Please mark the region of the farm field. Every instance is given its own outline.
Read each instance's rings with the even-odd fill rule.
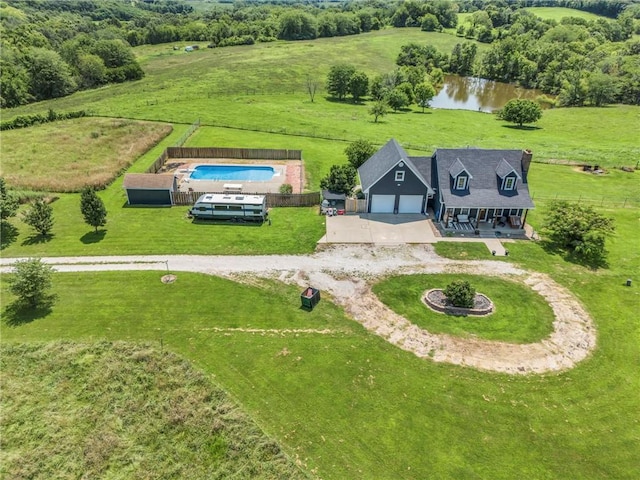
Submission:
[[[364,329],[326,296],[312,313],[299,309],[299,288],[275,282],[244,278],[243,284],[212,276],[178,272],[178,282],[166,286],[158,280],[164,272],[55,273],[53,285],[58,299],[51,311],[15,312],[5,280],[0,283],[2,349],[36,350],[42,342],[130,342],[180,355],[222,389],[310,476],[329,479],[362,478],[398,479],[447,478],[634,479],[637,475],[637,447],[640,437],[638,357],[640,296],[640,250],[637,239],[640,204],[639,172],[627,173],[615,167],[638,165],[640,108],[627,106],[548,110],[534,129],[518,129],[478,112],[435,110],[422,114],[412,110],[389,115],[376,125],[367,114],[367,106],[329,101],[320,92],[312,104],[304,91],[304,78],[310,73],[322,84],[330,65],[346,59],[372,74],[392,70],[401,44],[429,41],[448,51],[461,39],[445,34],[428,34],[417,29],[391,29],[355,37],[201,50],[187,54],[164,45],[136,48],[147,75],[142,81],[112,86],[2,112],[4,119],[30,113],[84,109],[105,117],[90,120],[111,122],[150,121],[170,122],[173,130],[134,162],[128,172],[143,172],[167,146],[174,145],[197,117],[204,123],[187,141],[186,145],[302,149],[309,189],[315,191],[332,164],[345,162],[344,147],[362,137],[380,146],[393,136],[413,155],[430,155],[436,147],[531,148],[535,155],[529,178],[536,207],[526,220],[539,231],[553,198],[569,199],[592,205],[616,221],[616,234],[607,242],[609,266],[595,271],[574,263],[542,242],[510,242],[504,261],[547,274],[578,297],[597,324],[597,350],[574,369],[557,374],[510,376],[436,363],[404,351]],[[78,195],[64,193],[52,204],[55,221],[51,239],[44,241],[16,217],[2,226],[0,250],[3,257],[94,255],[192,254],[215,255],[311,254],[325,229],[317,208],[273,209],[271,226],[197,225],[186,218],[186,208],[128,208],[120,177],[100,193],[108,212],[106,227],[96,234],[81,218]],[[440,243],[434,247],[440,255],[458,259],[493,259],[484,244]],[[47,143],[58,123],[16,131],[30,139],[28,144],[10,136],[17,159],[28,155],[34,145]],[[525,341],[542,336],[548,327],[528,318],[526,324],[500,334]],[[555,161],[583,162],[604,167],[607,173],[594,175]],[[79,138],[90,138],[93,127],[77,127]],[[30,168],[53,161],[54,154],[41,157]],[[367,278],[362,281],[384,284],[394,279]]]

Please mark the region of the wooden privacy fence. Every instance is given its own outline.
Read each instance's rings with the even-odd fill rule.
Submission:
[[[257,160],[302,160],[302,150],[272,149],[258,149],[236,148],[210,147],[168,147],[147,170],[146,173],[156,173],[161,170],[165,163],[172,158],[223,158],[234,159]]]
[[[367,209],[367,203],[365,199],[359,199],[347,198],[345,201],[345,209],[347,213],[366,213]]]
[[[222,147],[168,147],[166,151],[169,158],[220,158],[243,159],[266,160],[301,160],[302,156],[301,150],[273,149],[224,148]]]
[[[242,195],[266,195],[267,208],[276,207],[301,207],[319,205],[321,200],[321,196],[320,192],[316,192],[297,194],[290,194],[270,193],[264,194],[243,192]],[[193,205],[201,195],[205,194],[218,193],[222,194],[224,192],[172,192],[172,199],[173,205]]]

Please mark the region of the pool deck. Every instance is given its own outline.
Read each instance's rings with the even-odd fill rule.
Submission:
[[[301,193],[304,187],[302,183],[303,173],[302,161],[296,160],[285,161],[281,160],[250,160],[228,159],[171,159],[171,162],[166,164],[162,172],[164,174],[174,173],[178,180],[178,192],[197,192],[220,193],[225,192],[224,184],[241,184],[241,193],[251,194],[278,193],[281,185],[285,183],[291,184],[293,188],[293,193]],[[198,165],[212,165],[271,166],[277,173],[268,181],[225,180],[221,181],[207,180],[195,180],[190,178],[191,171]]]

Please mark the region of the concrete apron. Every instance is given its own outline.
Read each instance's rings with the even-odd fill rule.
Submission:
[[[374,244],[379,245],[402,244],[432,244],[438,242],[484,242],[490,252],[495,252],[495,256],[505,256],[506,251],[501,242],[496,238],[482,238],[436,237],[434,228],[430,220],[423,215],[365,214],[352,215],[327,216],[325,220],[326,224],[326,234],[317,243],[322,244],[340,243],[351,244]]]

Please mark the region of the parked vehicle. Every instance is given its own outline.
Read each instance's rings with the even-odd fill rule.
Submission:
[[[248,195],[207,194],[200,196],[189,212],[194,218],[203,219],[213,219],[222,220],[263,222],[267,220],[268,213],[266,206],[266,196]]]

